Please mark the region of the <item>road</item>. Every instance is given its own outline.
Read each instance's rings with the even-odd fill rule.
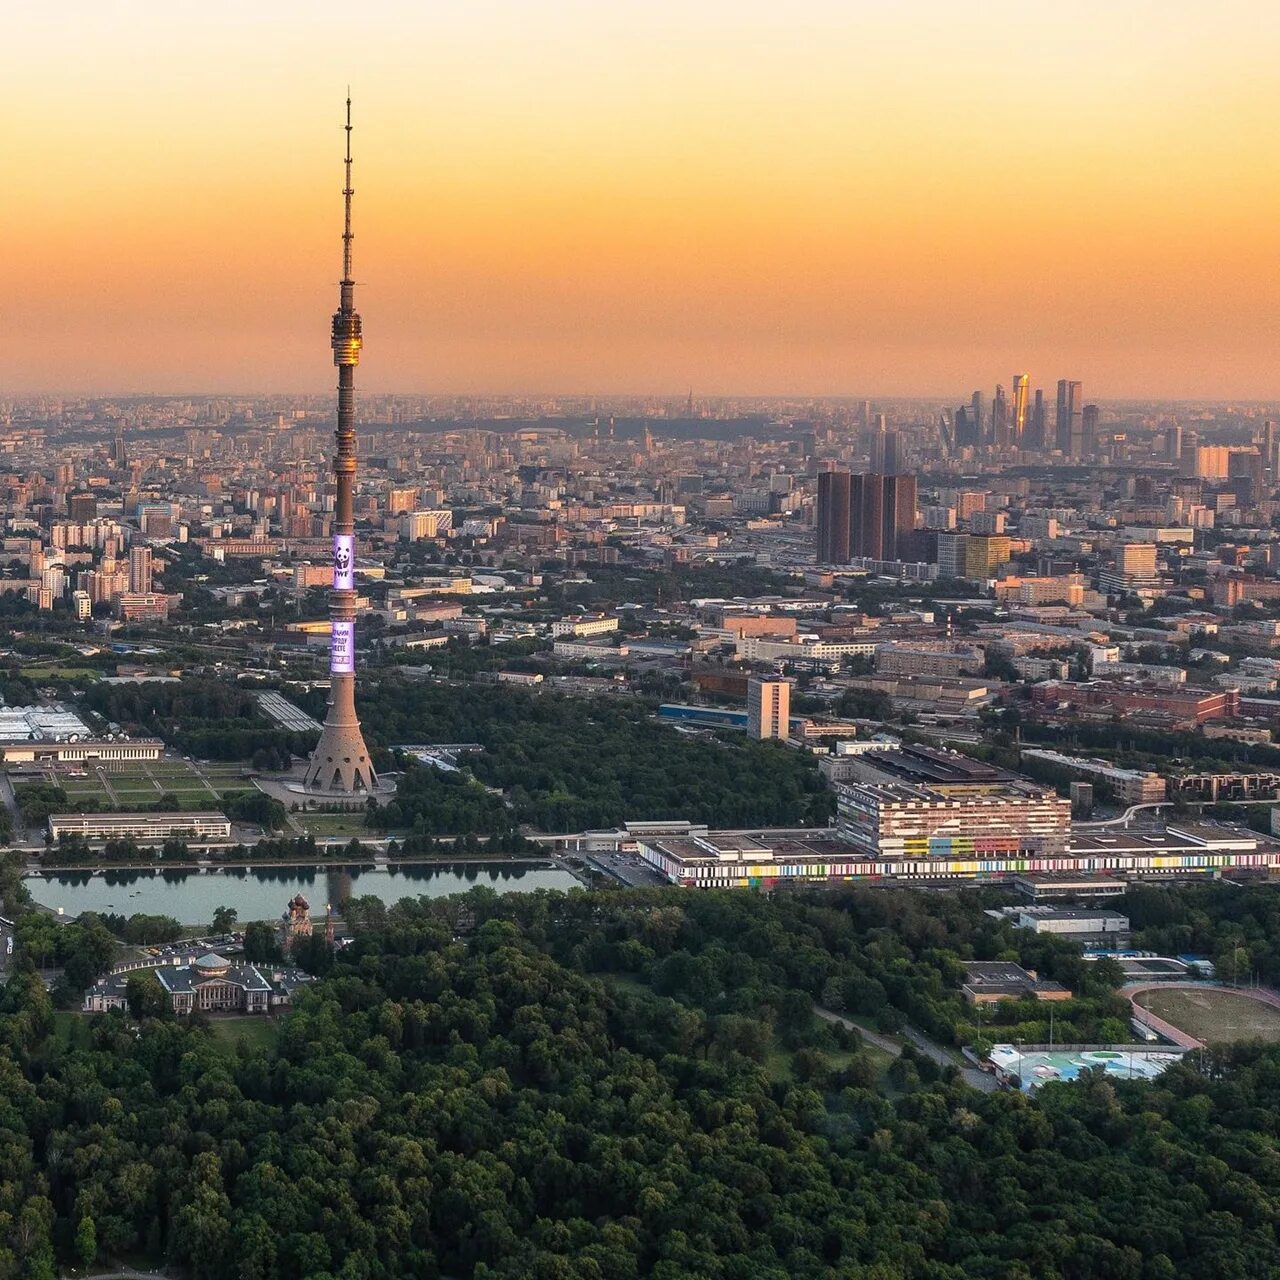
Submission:
[[[1097,829],[1121,825],[1127,826],[1138,812],[1145,810],[1158,810],[1170,807],[1172,802],[1148,802],[1131,805],[1118,817],[1102,820],[1073,823],[1074,828]],[[1187,802],[1190,808],[1202,810],[1205,805],[1224,804],[1245,807],[1263,805],[1270,805],[1276,802],[1274,798],[1256,798],[1247,800],[1229,800],[1211,801],[1195,800]]]
[[[837,1024],[855,1032],[870,1045],[895,1057],[900,1056],[903,1047],[893,1039],[862,1027],[845,1017],[827,1008],[814,1005],[817,1016],[829,1022]]]
[[[957,1068],[965,1082],[984,1093],[996,1092],[999,1086],[993,1076],[967,1064],[959,1054],[933,1040],[908,1024],[901,1034],[913,1047],[940,1066]],[[815,1006],[816,1015],[826,1020],[843,1026],[855,1032],[869,1044],[896,1057],[901,1055],[902,1047],[893,1039],[861,1027],[849,1019],[826,1008]]]
[[[122,1268],[117,1270],[109,1271],[90,1270],[84,1271],[74,1270],[64,1273],[64,1280],[172,1280],[170,1273],[161,1270],[147,1271],[140,1271],[128,1268]]]
[[[1145,810],[1157,810],[1168,807],[1169,802],[1148,802],[1131,805],[1119,816],[1114,818],[1087,822],[1077,822],[1072,825],[1078,828],[1089,829],[1105,828],[1120,825],[1128,826],[1136,813]]]

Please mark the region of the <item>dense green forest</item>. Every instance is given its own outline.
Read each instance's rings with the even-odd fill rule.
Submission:
[[[302,733],[280,730],[262,717],[252,693],[234,684],[203,678],[188,678],[176,683],[132,683],[111,686],[100,682],[88,686],[84,703],[107,720],[121,725],[136,733],[158,737],[185,753],[205,759],[224,760],[246,760],[258,753],[278,757],[284,752],[306,756],[313,748],[318,736],[314,731]]]
[[[752,741],[739,734],[716,738],[694,737],[655,722],[648,706],[633,699],[580,698],[494,686],[448,686],[387,679],[361,691],[361,718],[368,740],[383,745],[411,742],[477,742],[486,750],[466,757],[465,764],[480,782],[504,791],[517,820],[545,831],[572,831],[612,825],[627,819],[685,818],[722,827],[808,823],[825,825],[835,807],[811,757],[773,742]],[[409,826],[430,812],[411,792],[398,802]]]
[[[397,784],[395,797],[388,804],[368,809],[368,825],[384,830],[408,829],[413,836],[470,833],[486,836],[507,834],[515,831],[515,821],[511,812],[499,796],[494,795],[467,773],[446,771],[407,758],[401,761],[404,771]]]
[[[1221,975],[1231,976],[1234,970],[1241,983],[1255,977],[1268,984],[1280,984],[1280,896],[1271,886],[1244,886],[1218,882],[1177,886],[1130,885],[1125,898],[1125,910],[1129,915],[1136,945],[1162,955],[1195,954],[1210,957]]]
[[[370,822],[384,828],[405,828],[418,836],[467,833],[504,836],[520,823],[556,832],[608,826],[629,819],[684,818],[723,827],[803,824],[826,825],[835,803],[808,754],[728,733],[720,737],[692,736],[654,721],[650,705],[637,699],[582,698],[489,685],[448,685],[405,680],[391,671],[359,689],[362,726],[380,770],[391,765],[387,746],[411,742],[479,742],[486,750],[466,758],[467,772],[452,779],[411,764],[394,803]],[[175,684],[95,685],[86,697],[92,710],[137,732],[157,735],[185,752],[211,759],[257,759],[260,764],[283,764],[287,752],[306,756],[316,735],[287,733],[263,723],[249,691],[206,679],[187,679]],[[282,816],[274,810],[255,818],[247,811],[233,815],[277,826]],[[297,698],[319,716],[324,714],[322,693]],[[35,812],[44,797],[32,791],[27,804]],[[251,795],[241,804],[261,804]],[[504,801],[483,787],[503,792]]]
[[[167,1020],[142,979],[130,988],[135,1014],[103,1014],[61,1035],[43,985],[20,964],[0,999],[0,1277],[53,1277],[56,1267],[124,1257],[209,1280],[453,1277],[463,1280],[807,1280],[1250,1280],[1278,1273],[1280,1047],[1245,1046],[1169,1072],[1154,1085],[1097,1078],[1045,1086],[1037,1096],[978,1093],[907,1052],[890,1071],[886,1090],[868,1056],[811,1013],[827,983],[879,982],[887,999],[941,1005],[952,999],[942,975],[954,924],[983,948],[1006,948],[1011,937],[968,901],[935,914],[939,896],[871,891],[777,898],[672,891],[468,896],[465,900],[351,904],[356,941],[285,1021],[276,1046],[228,1048],[210,1028]]]

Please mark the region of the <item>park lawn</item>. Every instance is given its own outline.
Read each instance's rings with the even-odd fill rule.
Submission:
[[[251,1048],[273,1048],[278,1040],[279,1026],[274,1018],[264,1015],[246,1015],[242,1016],[220,1016],[210,1018],[209,1025],[216,1044],[229,1052],[234,1052],[239,1043],[244,1042]]]
[[[591,975],[603,981],[608,985],[629,994],[657,998],[647,982],[630,974],[601,971]]]
[[[872,1060],[876,1064],[878,1077],[883,1088],[884,1078],[888,1069],[895,1059],[894,1055],[864,1040],[858,1052]],[[854,1055],[854,1050],[834,1050],[826,1053],[827,1059],[835,1069],[844,1067]]]
[[[83,787],[73,791],[71,787],[66,787],[67,799],[76,801],[76,803],[105,804],[111,804],[111,795],[101,787]]]
[[[23,668],[22,675],[33,680],[43,678],[63,678],[70,679],[86,676],[96,679],[101,677],[103,673],[100,669],[84,667],[68,667],[43,665],[35,667]]]
[[[89,1047],[89,1029],[87,1020],[82,1014],[68,1010],[60,1010],[53,1013],[54,1024],[53,1033],[56,1040],[62,1047]]]
[[[1201,989],[1154,989],[1139,993],[1135,999],[1138,1004],[1183,1031],[1209,1044],[1217,1044],[1256,1039],[1272,1043],[1280,1042],[1280,1009],[1232,991],[1207,986]]]
[[[875,1064],[878,1088],[885,1089],[888,1069],[895,1056],[863,1040],[860,1050],[832,1049],[818,1050],[830,1070],[837,1071],[847,1066],[856,1053],[869,1059]],[[793,1065],[794,1053],[781,1045],[775,1039],[766,1055],[764,1065],[770,1078],[779,1083],[791,1083],[795,1079]]]
[[[60,784],[68,796],[75,799],[88,798],[96,798],[109,799],[108,792],[99,784],[91,782],[82,782],[73,784]]]
[[[292,816],[310,833],[319,836],[343,836],[368,837],[390,833],[375,832],[365,825],[363,813],[343,814],[310,814],[300,812]]]

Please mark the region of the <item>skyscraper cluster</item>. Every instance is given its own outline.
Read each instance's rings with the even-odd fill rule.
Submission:
[[[1044,390],[1031,388],[1029,374],[1022,373],[1012,376],[1013,395],[1011,400],[1002,384],[996,386],[989,417],[985,412],[983,393],[975,390],[969,403],[954,411],[952,436],[955,447],[1013,449],[1034,453],[1057,451],[1067,458],[1093,462],[1098,456],[1098,426],[1100,415],[1097,405],[1083,405],[1081,382],[1062,378],[1057,385],[1056,413],[1051,434]]]

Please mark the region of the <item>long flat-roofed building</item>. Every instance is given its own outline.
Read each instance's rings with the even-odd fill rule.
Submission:
[[[872,783],[902,783],[930,788],[949,795],[979,792],[1013,783],[1026,783],[1018,775],[958,752],[917,744],[892,743],[859,753],[852,779]]]
[[[876,854],[832,831],[793,833],[690,832],[686,834],[635,833],[638,855],[672,883],[695,888],[774,888],[846,883],[889,884],[908,882],[1008,882],[1022,880],[1029,874],[1078,877],[1106,875],[1121,880],[1146,877],[1189,878],[1236,870],[1273,872],[1280,870],[1280,845],[1261,843],[1254,833],[1190,826],[1145,832],[1067,833],[1061,849],[1033,857],[1019,852]]]
[[[147,813],[67,813],[50,815],[48,822],[49,834],[55,841],[64,835],[95,839],[129,838],[144,840],[163,840],[175,837],[198,839],[229,839],[231,832],[231,822],[224,814],[216,812],[189,812]]]
[[[7,764],[32,763],[66,763],[159,760],[164,744],[158,739],[81,739],[77,741],[32,740],[13,742],[0,742],[0,762]]]

